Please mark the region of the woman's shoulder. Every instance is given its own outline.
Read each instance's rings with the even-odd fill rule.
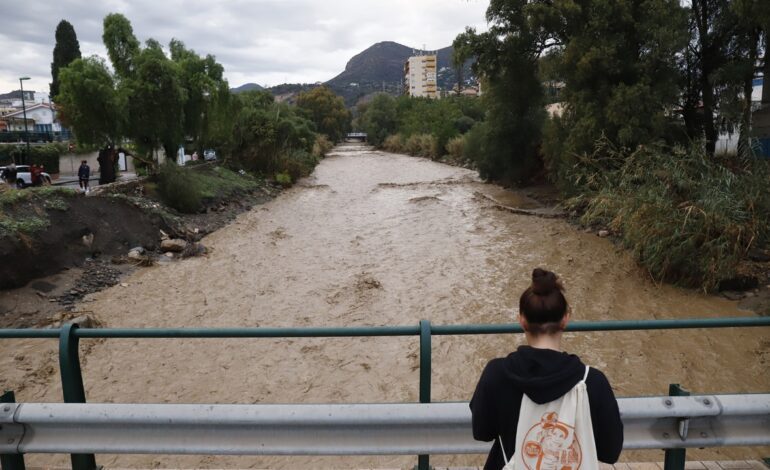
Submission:
[[[606,375],[599,368],[590,367],[588,375],[586,379],[586,384],[589,394],[596,393],[612,392],[612,387]]]

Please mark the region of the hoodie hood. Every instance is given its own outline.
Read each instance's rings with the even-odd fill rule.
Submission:
[[[520,346],[517,351],[507,356],[504,361],[505,375],[535,403],[542,404],[550,402],[559,398],[564,395],[583,379],[586,367],[576,355],[548,349],[539,349],[528,346]]]

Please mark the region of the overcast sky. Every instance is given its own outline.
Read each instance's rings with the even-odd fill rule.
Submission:
[[[22,1],[0,0],[0,93],[20,88],[18,77],[29,76],[23,88],[48,92],[55,27],[62,18],[73,24],[84,56],[96,54],[107,58],[101,39],[103,17],[110,12],[121,12],[131,21],[136,36],[142,42],[151,37],[166,45],[173,38],[178,38],[201,55],[212,53],[225,68],[225,74],[232,88],[248,82],[272,85],[283,83],[327,81],[343,70],[348,59],[377,42],[391,40],[412,47],[434,49],[445,47],[467,26],[485,29],[484,15],[489,0],[227,0],[131,0],[44,0]]]

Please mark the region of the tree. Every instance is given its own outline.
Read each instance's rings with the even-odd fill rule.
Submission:
[[[229,87],[223,77],[224,69],[211,54],[203,58],[191,50],[186,48],[183,42],[173,38],[169,46],[171,59],[178,65],[180,84],[185,90],[184,115],[184,123],[183,127],[185,136],[191,138],[196,146],[200,144],[201,139],[207,131],[206,127],[211,121],[208,116],[210,109],[214,103],[220,102],[223,93],[229,94]]]
[[[179,144],[183,142],[184,132],[184,113],[185,91],[181,84],[179,66],[168,58],[156,41],[148,40],[147,46],[132,59],[132,72],[129,78],[122,80],[121,85],[124,95],[130,97],[127,101],[126,108],[127,120],[126,135],[131,138],[140,150],[148,155],[157,148],[163,146],[167,156],[175,155]]]
[[[73,26],[67,20],[61,20],[57,26],[55,33],[56,44],[53,50],[53,59],[51,66],[52,81],[50,84],[50,100],[55,101],[59,92],[59,76],[60,70],[68,65],[75,60],[80,58],[81,54],[78,40]]]
[[[296,107],[275,103],[272,95],[265,91],[249,91],[237,95],[238,110],[232,130],[233,154],[238,164],[253,171],[268,173],[283,170],[294,172],[293,165],[287,164],[294,152],[306,153],[311,149],[315,138],[311,122],[298,114]]]
[[[763,87],[761,100],[763,108],[770,100],[770,84],[767,79],[770,75],[770,60],[768,60],[768,49],[770,45],[770,3],[762,0],[736,0],[730,5],[739,22],[748,33],[741,36],[747,41],[748,55],[744,61],[743,74],[743,109],[741,115],[739,152],[744,155],[750,151],[749,138],[752,114],[752,104],[753,78],[757,75],[760,49],[763,51],[762,65],[761,69],[766,79]]]
[[[687,86],[683,109],[683,114],[690,139],[705,138],[707,152],[713,156],[720,128],[720,122],[733,123],[736,119],[735,112],[731,116],[728,104],[737,102],[741,84],[739,67],[740,56],[745,55],[747,47],[743,33],[749,33],[742,28],[737,16],[731,7],[729,0],[692,0],[689,12],[689,40],[685,54],[687,58],[683,72]]]
[[[544,32],[534,27],[536,18],[532,16],[527,0],[504,1],[493,0],[487,11],[487,19],[490,24],[489,32],[478,34],[471,28],[456,38],[453,44],[456,64],[475,55],[474,71],[488,82],[484,98],[488,110],[486,121],[473,130],[473,141],[479,141],[480,145],[469,146],[470,156],[476,160],[482,177],[502,181],[510,184],[523,182],[533,174],[538,165],[537,153],[544,116],[542,87],[538,78],[538,58],[545,46]]]
[[[395,100],[392,96],[384,93],[378,93],[367,106],[360,118],[361,125],[363,129],[367,134],[367,140],[377,147],[384,141],[386,137],[394,133],[397,128],[397,112]]]
[[[124,16],[113,12],[105,17],[103,23],[103,41],[116,74],[119,79],[125,79],[130,77],[134,69],[134,62],[140,50],[140,43],[134,35],[132,26],[128,19]]]
[[[568,154],[582,154],[592,151],[597,140],[603,135],[615,144],[629,148],[657,140],[665,134],[668,123],[667,111],[676,100],[678,93],[675,54],[683,48],[686,40],[686,15],[678,0],[584,0],[580,8],[562,10],[558,15],[566,26],[556,39],[564,45],[562,70],[565,81],[564,98],[568,105],[565,119],[570,130],[565,143],[565,149]]]
[[[123,102],[116,89],[115,80],[102,59],[95,56],[82,59],[77,59],[59,72],[59,92],[57,100],[58,114],[63,123],[72,129],[81,144],[101,146],[118,142],[122,132],[122,114]]]
[[[295,104],[304,112],[305,116],[314,123],[318,132],[325,135],[335,143],[341,140],[350,127],[351,115],[345,106],[344,99],[336,94],[326,86],[320,86],[308,91],[300,93]]]

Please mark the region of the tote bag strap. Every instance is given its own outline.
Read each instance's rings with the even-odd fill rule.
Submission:
[[[502,436],[498,435],[498,438],[503,456],[503,458],[506,466],[507,464],[508,466],[508,461],[501,437]]]
[[[586,381],[589,373],[590,367],[586,365],[585,367],[585,371],[584,376],[582,380],[583,384]]]

